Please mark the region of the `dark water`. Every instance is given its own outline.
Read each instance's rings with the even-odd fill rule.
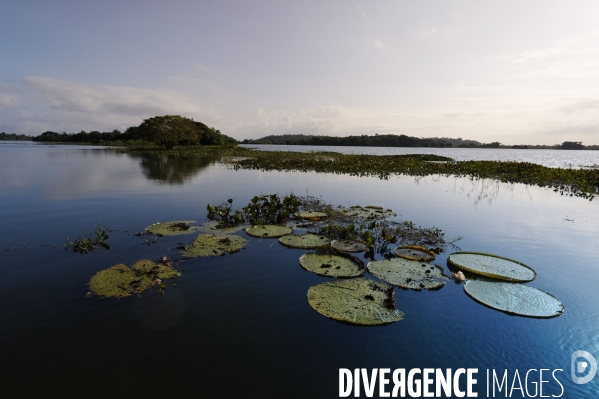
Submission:
[[[486,397],[486,369],[509,370],[509,385],[517,368],[523,378],[528,369],[564,369],[555,373],[568,398],[597,397],[599,377],[584,385],[574,384],[570,377],[570,359],[574,350],[585,350],[599,357],[599,244],[599,204],[537,188],[464,179],[395,177],[387,181],[325,174],[235,171],[215,162],[157,157],[131,157],[95,147],[14,145],[0,145],[0,335],[2,359],[0,366],[0,397],[5,398],[86,398],[230,397],[337,398],[339,368],[374,368],[478,368],[478,397]],[[396,289],[397,307],[405,313],[405,320],[383,327],[355,327],[329,320],[312,309],[306,301],[307,288],[327,280],[301,269],[297,260],[305,251],[288,249],[271,240],[249,239],[250,245],[239,254],[186,261],[176,289],[170,283],[163,298],[155,291],[124,299],[84,299],[89,278],[100,270],[118,263],[131,264],[142,258],[179,257],[170,247],[191,241],[192,236],[163,237],[153,246],[144,245],[142,238],[125,233],[141,231],[153,222],[175,220],[205,220],[205,206],[234,198],[234,205],[243,206],[254,194],[272,193],[322,196],[329,203],[345,205],[378,205],[395,210],[399,219],[441,228],[448,237],[464,236],[457,244],[464,250],[495,253],[525,262],[539,273],[530,285],[552,293],[567,305],[563,316],[544,320],[511,316],[486,308],[468,297],[461,286],[451,282],[439,291],[414,292]],[[63,250],[63,242],[93,231],[101,223],[109,228],[111,249],[82,255]],[[546,371],[543,395],[559,395],[561,388]],[[447,253],[443,253],[434,261],[446,268]],[[511,397],[523,397],[518,389]]]

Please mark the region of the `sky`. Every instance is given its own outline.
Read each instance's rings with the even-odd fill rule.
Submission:
[[[402,134],[418,137],[449,137],[507,144],[553,144],[575,140],[587,145],[599,145],[599,1],[588,1],[496,1],[304,0],[300,1],[222,0],[121,1],[57,0],[1,0],[0,5],[0,131],[37,135],[48,130],[63,132],[124,130],[156,115],[178,114],[203,122],[238,140],[283,134],[347,135]]]

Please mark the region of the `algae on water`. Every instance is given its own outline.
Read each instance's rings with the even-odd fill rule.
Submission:
[[[308,253],[300,257],[299,262],[302,267],[307,270],[322,276],[329,277],[349,278],[363,276],[365,271],[363,263],[356,258],[344,256],[325,254]]]
[[[98,272],[90,279],[89,284],[90,289],[94,294],[105,297],[113,297],[120,298],[143,292],[157,284],[157,279],[171,279],[179,275],[179,271],[172,267],[146,260],[140,260],[130,268],[123,264],[119,264]]]
[[[404,315],[401,311],[395,308],[395,299],[393,287],[387,284],[361,278],[345,280],[337,280],[320,284],[310,288],[307,295],[309,304],[320,314],[333,319],[359,325],[382,325],[391,323],[401,320]]]
[[[369,272],[378,278],[386,282],[403,288],[416,290],[427,289],[435,289],[443,287],[448,279],[443,272],[442,268],[428,263],[400,258],[394,258],[394,259],[374,261],[369,262],[367,266]]]
[[[162,222],[156,223],[146,228],[146,231],[153,234],[164,236],[170,236],[188,234],[194,233],[196,230],[196,228],[190,225],[196,221],[172,221],[170,222]]]
[[[237,252],[244,248],[247,244],[247,241],[243,238],[237,235],[215,234],[199,234],[192,243],[184,248],[183,255],[189,257],[195,257],[218,256]]]

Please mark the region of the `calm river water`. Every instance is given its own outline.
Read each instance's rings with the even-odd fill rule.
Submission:
[[[236,171],[216,162],[163,157],[125,155],[101,148],[4,143],[0,145],[0,335],[2,358],[0,365],[1,398],[206,398],[338,398],[339,368],[377,368],[478,368],[476,391],[486,398],[486,370],[508,371],[509,386],[517,369],[524,385],[527,370],[551,369],[543,375],[543,395],[560,395],[561,387],[550,374],[554,370],[567,398],[597,397],[599,377],[584,385],[574,384],[570,376],[572,352],[584,349],[599,358],[599,203],[562,196],[545,189],[469,179],[395,177],[385,180],[331,174]],[[185,261],[175,289],[170,282],[163,298],[155,290],[124,299],[84,298],[89,278],[100,270],[119,263],[133,264],[138,259],[180,256],[167,248],[190,242],[194,236],[163,237],[150,247],[142,242],[143,237],[131,235],[158,221],[187,220],[205,221],[207,203],[218,204],[232,197],[239,208],[257,193],[291,194],[321,196],[328,203],[346,205],[378,205],[395,210],[398,219],[441,228],[449,238],[464,236],[457,244],[462,250],[494,253],[524,262],[535,269],[539,276],[529,284],[555,295],[567,305],[564,315],[547,320],[510,316],[478,304],[464,293],[463,286],[450,282],[438,291],[415,292],[396,289],[397,307],[405,313],[405,319],[384,327],[356,327],[329,320],[310,308],[305,296],[310,287],[327,280],[302,269],[297,260],[305,251],[288,249],[271,240],[249,238],[250,245],[238,254]],[[66,237],[73,239],[93,231],[100,223],[110,229],[110,249],[80,255],[63,249]],[[529,374],[528,386],[531,395],[541,376],[536,371]],[[451,249],[434,260],[448,272],[446,260]],[[519,389],[511,397],[522,397]]]

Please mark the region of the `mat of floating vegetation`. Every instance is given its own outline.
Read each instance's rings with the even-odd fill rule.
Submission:
[[[156,223],[146,228],[146,231],[152,234],[167,236],[177,235],[190,234],[195,232],[196,228],[189,225],[196,221],[172,221],[170,222],[162,222]]]
[[[143,292],[145,290],[157,284],[156,279],[171,279],[179,275],[178,270],[171,267],[153,262],[149,260],[140,260],[130,268],[123,264],[119,264],[98,272],[90,279],[89,283],[90,291],[97,295],[105,297],[115,297],[120,298]]]
[[[346,253],[353,253],[364,252],[368,250],[368,246],[364,243],[358,241],[348,240],[335,240],[330,243],[332,248],[338,251]]]
[[[346,216],[358,218],[373,219],[380,219],[390,217],[394,217],[397,215],[390,209],[385,209],[379,206],[368,206],[364,207],[358,206],[352,206],[354,207],[340,209],[340,212]]]
[[[435,257],[435,253],[422,246],[408,245],[406,246],[400,246],[395,249],[395,255],[399,257],[411,260],[426,261],[432,261]]]
[[[289,227],[277,225],[258,225],[246,229],[247,234],[254,237],[265,238],[276,238],[281,237],[290,234],[294,231]]]
[[[197,231],[200,232],[206,232],[226,234],[230,234],[238,232],[250,226],[245,224],[234,226],[229,226],[225,227],[215,221],[211,221],[198,226]]]
[[[363,276],[365,271],[363,263],[355,258],[337,255],[309,253],[300,257],[299,262],[302,267],[307,270],[322,276],[330,277],[349,278]]]
[[[464,286],[465,292],[472,298],[481,303],[494,309],[515,315],[531,317],[544,318],[559,316],[564,312],[565,308],[564,304],[554,296],[538,289],[518,283],[494,282],[475,280],[469,280]]]
[[[323,212],[313,211],[302,211],[304,212],[299,212],[294,215],[296,216],[303,219],[308,219],[314,221],[316,221],[324,219],[328,217],[327,213]]]
[[[437,289],[443,287],[448,279],[441,267],[432,265],[424,262],[399,258],[394,259],[374,261],[369,262],[367,266],[369,272],[378,278],[386,282],[403,288],[416,290],[427,289]]]
[[[330,239],[326,237],[321,235],[309,234],[295,235],[290,234],[281,237],[279,241],[282,245],[293,248],[304,249],[312,249],[328,244],[330,241]]]
[[[387,284],[361,278],[345,280],[337,280],[320,284],[312,287],[308,291],[307,297],[309,303],[316,311],[325,316],[333,319],[359,325],[383,325],[402,320],[404,313],[395,308],[395,299],[393,287]]]
[[[463,270],[476,274],[497,279],[515,282],[525,282],[532,281],[536,276],[536,272],[528,266],[518,261],[496,255],[476,252],[457,252],[449,255],[448,263]]]
[[[185,247],[182,255],[189,257],[195,257],[218,256],[237,252],[244,248],[247,245],[247,241],[243,238],[237,235],[215,234],[200,234],[192,243]]]

